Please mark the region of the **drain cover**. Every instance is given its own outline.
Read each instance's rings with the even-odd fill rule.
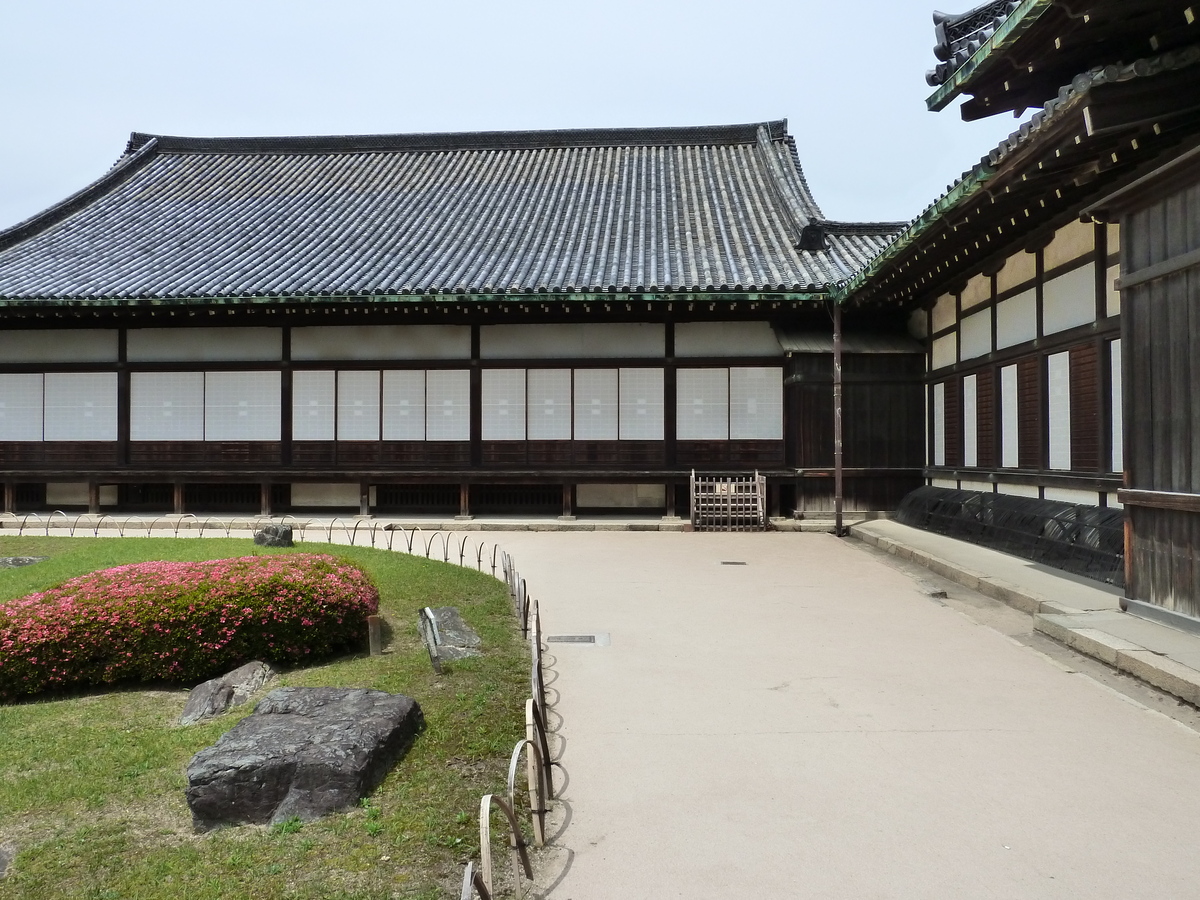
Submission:
[[[547,642],[580,643],[596,643],[596,636],[593,634],[581,634],[577,635],[553,635],[546,638]]]
[[[748,562],[742,561],[736,561],[726,560],[720,562],[720,565],[725,566],[746,566]]]

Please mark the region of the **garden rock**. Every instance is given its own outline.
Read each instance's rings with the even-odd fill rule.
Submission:
[[[230,707],[244,704],[250,697],[264,686],[277,673],[269,664],[259,661],[252,661],[224,675],[200,684],[191,691],[180,719],[180,725],[188,725],[224,714]]]
[[[205,831],[225,825],[279,823],[295,817],[308,822],[334,811],[350,808],[376,787],[403,756],[424,724],[421,708],[413,698],[365,689],[292,687],[273,690],[259,704],[256,710],[209,747],[197,753],[188,766],[186,795],[196,830]]]
[[[0,557],[0,568],[14,568],[28,566],[48,559],[48,557],[28,557],[21,556],[17,557]]]
[[[479,636],[462,618],[458,609],[452,606],[432,608],[437,628],[436,650],[439,660],[454,660],[480,655],[481,640]]]
[[[271,547],[294,547],[292,526],[271,524],[265,526],[255,533],[253,540],[256,545]]]

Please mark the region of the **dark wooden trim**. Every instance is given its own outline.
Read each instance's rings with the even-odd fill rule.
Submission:
[[[1097,322],[1088,323],[982,356],[971,359],[962,363],[930,371],[927,377],[937,380],[957,374],[970,374],[972,370],[988,365],[1004,366],[1037,353],[1056,353],[1097,337],[1116,337],[1120,331],[1120,316]]]
[[[1119,489],[1119,478],[1108,476],[1099,476],[1094,473],[1065,473],[1060,470],[1050,471],[1046,470],[948,467],[926,466],[922,473],[927,477],[951,480],[982,481],[998,484],[1034,485],[1055,488],[1071,488],[1108,493]]]
[[[1200,247],[1187,253],[1166,259],[1126,275],[1122,275],[1117,282],[1117,289],[1121,291],[1128,290],[1153,280],[1164,278],[1177,273],[1200,266]]]
[[[1117,491],[1119,502],[1125,505],[1167,510],[1173,510],[1194,513],[1200,513],[1200,494],[1189,493],[1123,489]]]
[[[1107,246],[1107,226],[1099,223],[1094,223],[1094,250],[1095,317],[1096,321],[1102,321],[1108,318],[1107,311],[1107,291],[1106,276],[1107,268],[1106,263],[1108,255]]]

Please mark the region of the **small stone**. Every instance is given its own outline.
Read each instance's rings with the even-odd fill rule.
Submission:
[[[15,845],[11,843],[0,844],[0,880],[6,877],[10,867],[16,856],[18,851]]]
[[[319,688],[278,688],[267,695],[253,712],[211,746],[197,753],[188,766],[186,795],[196,829],[203,832],[223,825],[280,823],[294,817],[307,822],[334,811],[350,809],[377,787],[408,749],[424,725],[421,709],[413,698],[373,690],[323,687]]]
[[[255,533],[253,540],[256,545],[271,547],[294,547],[292,526],[271,524],[265,526]]]
[[[28,566],[48,559],[48,557],[33,557],[20,556],[16,557],[0,557],[0,568],[14,568]]]
[[[188,725],[224,714],[230,707],[244,704],[250,697],[264,686],[276,673],[269,664],[259,661],[252,661],[225,675],[206,681],[191,691],[180,719],[180,725]]]
[[[438,654],[440,659],[451,660],[480,656],[481,638],[463,619],[458,609],[452,606],[432,608],[437,627],[438,635]]]

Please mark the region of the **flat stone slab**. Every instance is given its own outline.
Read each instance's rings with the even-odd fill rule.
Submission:
[[[377,787],[410,746],[424,724],[421,709],[413,698],[373,690],[323,687],[319,688],[281,688],[271,691],[253,712],[213,745],[197,753],[188,766],[186,796],[198,832],[226,825],[280,823],[294,817],[308,822],[335,811],[351,808],[364,796]]]
[[[46,560],[49,557],[27,557],[22,556],[18,557],[0,557],[0,568],[15,568],[27,566]]]
[[[191,691],[180,719],[180,725],[188,725],[224,714],[232,707],[244,704],[276,674],[269,664],[259,661],[252,661],[224,675],[202,683]]]
[[[436,628],[436,634],[431,636],[422,624],[421,631],[432,656],[436,655],[437,659],[447,661],[479,656],[482,642],[479,636],[463,619],[458,609],[452,606],[431,608]]]

